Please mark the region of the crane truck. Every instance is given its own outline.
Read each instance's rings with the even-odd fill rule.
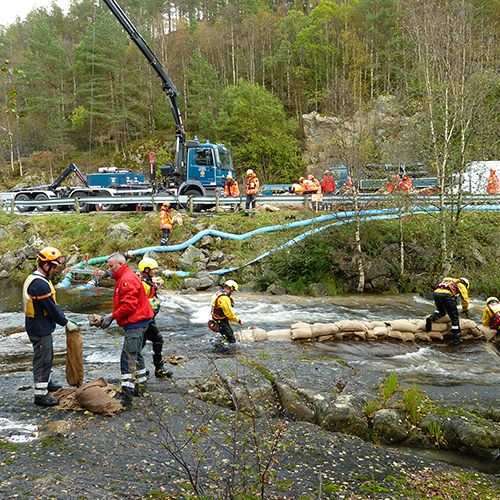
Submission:
[[[69,199],[93,196],[114,196],[140,194],[153,194],[161,191],[175,195],[200,196],[212,196],[223,193],[225,181],[229,172],[235,176],[230,150],[221,144],[202,143],[196,139],[187,140],[177,100],[179,93],[175,86],[165,72],[159,60],[119,5],[113,0],[103,0],[153,68],[162,83],[162,88],[168,97],[175,125],[176,154],[174,164],[160,166],[161,182],[156,181],[156,170],[154,162],[150,162],[150,175],[149,184],[137,175],[114,183],[98,178],[98,174],[89,174],[86,178],[73,163],[64,170],[55,182],[50,185],[19,189],[14,192],[15,200],[21,201]],[[62,183],[73,171],[85,186],[81,187],[61,187]],[[22,212],[32,211],[35,207],[17,205],[18,210]],[[93,208],[93,204],[80,204],[80,210],[87,211]],[[40,211],[48,211],[53,207],[45,204],[35,208]],[[105,210],[112,210],[115,204],[100,206]],[[120,205],[118,199],[116,205]]]
[[[45,185],[13,190],[14,201],[33,201],[54,200],[53,205],[45,204],[37,206],[17,205],[17,209],[21,212],[27,212],[36,209],[41,212],[46,212],[56,207],[62,209],[68,208],[68,205],[59,205],[58,200],[97,196],[103,197],[142,194],[151,190],[145,175],[136,174],[126,170],[120,170],[113,167],[106,169],[100,169],[100,173],[90,174],[85,176],[75,164],[71,162],[53,183]],[[70,187],[61,185],[73,172],[84,186]],[[94,204],[80,202],[80,212],[87,212],[94,208]],[[99,205],[102,210],[112,210],[115,204]]]
[[[200,196],[222,194],[225,181],[229,172],[234,176],[234,170],[230,151],[223,144],[202,143],[197,140],[186,140],[186,134],[177,100],[179,93],[175,86],[165,72],[160,62],[138,31],[115,0],[104,0],[104,2],[145,57],[162,82],[162,88],[169,100],[175,126],[176,151],[174,164],[161,167],[162,185],[167,191],[180,195]],[[150,180],[154,190],[156,185],[155,178],[154,163],[151,161]]]

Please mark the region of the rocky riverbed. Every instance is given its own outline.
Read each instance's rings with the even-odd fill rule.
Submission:
[[[380,390],[388,374],[374,369],[353,368],[341,360],[308,354],[306,345],[302,354],[294,359],[284,359],[278,353],[249,352],[241,349],[195,355],[173,366],[173,380],[149,379],[149,397],[135,399],[136,406],[111,418],[93,414],[36,408],[32,403],[31,373],[21,372],[1,375],[0,421],[7,419],[13,425],[1,432],[0,459],[2,466],[0,498],[188,498],[188,493],[210,494],[219,499],[230,493],[257,492],[260,498],[431,498],[431,484],[437,496],[445,497],[443,479],[461,480],[446,487],[457,491],[455,498],[475,498],[499,498],[500,484],[498,476],[456,467],[423,456],[409,447],[448,448],[493,462],[498,454],[500,432],[497,423],[500,410],[496,386],[465,383],[459,386],[421,385],[421,392],[425,399],[421,405],[418,423],[412,422],[411,412],[404,408],[408,384],[403,384],[386,400]],[[103,377],[109,382],[118,382],[117,364],[86,365],[85,381]],[[64,381],[64,367],[56,367],[54,379]],[[397,450],[384,444],[400,442],[407,446]],[[480,341],[474,349],[487,349],[487,344]]]

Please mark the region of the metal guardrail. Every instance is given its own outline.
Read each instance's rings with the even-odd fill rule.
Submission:
[[[14,200],[14,192],[0,192],[0,205],[3,210],[9,210],[14,213],[15,208],[27,208],[29,212],[35,210],[42,212],[55,208],[67,207],[79,213],[87,210],[88,206],[95,207],[101,207],[105,210],[109,210],[113,207],[126,205],[136,207],[152,207],[156,211],[163,202],[168,201],[172,204],[181,204],[193,211],[194,206],[199,205],[219,208],[237,204],[244,205],[246,197],[242,196],[236,198],[213,196],[193,196],[181,195],[177,196],[160,194],[154,195],[133,195],[129,196],[85,197],[70,199],[49,198],[44,200]],[[261,204],[267,203],[275,205],[284,204],[300,204],[304,206],[304,210],[309,210],[309,205],[321,204],[352,205],[353,201],[352,196],[338,195],[323,195],[322,199],[318,200],[308,195],[284,194],[280,195],[258,196],[256,201]],[[358,193],[358,200],[359,204],[374,203],[395,205],[393,204],[427,205],[438,206],[440,202],[440,195],[426,195],[409,193],[393,195],[389,194]],[[500,205],[500,195],[489,195],[463,194],[462,199],[462,205]],[[456,204],[458,195],[445,195],[445,205]]]

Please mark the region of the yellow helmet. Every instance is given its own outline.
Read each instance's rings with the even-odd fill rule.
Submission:
[[[158,264],[156,260],[151,258],[145,257],[147,258],[144,258],[139,262],[138,267],[140,271],[144,272],[146,268],[154,269],[158,268]]]
[[[309,174],[308,177],[309,180],[311,180],[315,177],[314,176],[313,174]]]
[[[489,297],[486,302],[487,306],[488,305],[491,303],[498,303],[499,301],[497,297]]]
[[[461,280],[460,281],[465,285],[468,290],[470,285],[470,284],[468,279],[463,277],[459,279]]]
[[[40,262],[53,262],[59,265],[63,265],[64,261],[64,258],[61,252],[57,248],[53,247],[45,247],[38,252],[37,257]]]
[[[233,280],[227,280],[224,284],[224,286],[231,287],[232,287],[237,291],[239,287],[238,286],[237,282],[236,282]]]
[[[233,177],[232,178],[232,173],[230,172],[228,172],[227,177],[227,179],[232,179]]]
[[[247,176],[248,175],[254,174],[254,171],[252,169],[248,169],[246,172]]]

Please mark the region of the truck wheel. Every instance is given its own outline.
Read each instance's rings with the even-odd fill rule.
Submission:
[[[80,211],[80,213],[88,213],[90,209],[90,207],[89,203],[83,203],[79,201]],[[79,198],[88,196],[87,193],[77,191],[72,194],[72,198]],[[76,207],[75,205],[71,205],[71,211],[76,212]]]
[[[194,189],[190,189],[183,193],[187,196],[191,196],[196,197],[202,196],[202,195],[198,190]],[[193,212],[200,212],[204,209],[208,209],[206,208],[210,205],[206,205],[198,203],[199,204],[193,204]],[[189,211],[189,204],[184,208]]]
[[[30,201],[31,199],[30,195],[24,194],[20,194],[15,197],[15,200],[22,201]],[[34,210],[34,207],[23,206],[19,206],[18,205],[17,210],[22,213],[29,212]]]
[[[43,206],[38,206],[36,207],[37,211],[42,212],[47,212],[52,210],[52,207],[48,205],[41,205]],[[48,200],[49,198],[46,194],[42,193],[40,193],[35,196],[35,201],[37,201]]]

